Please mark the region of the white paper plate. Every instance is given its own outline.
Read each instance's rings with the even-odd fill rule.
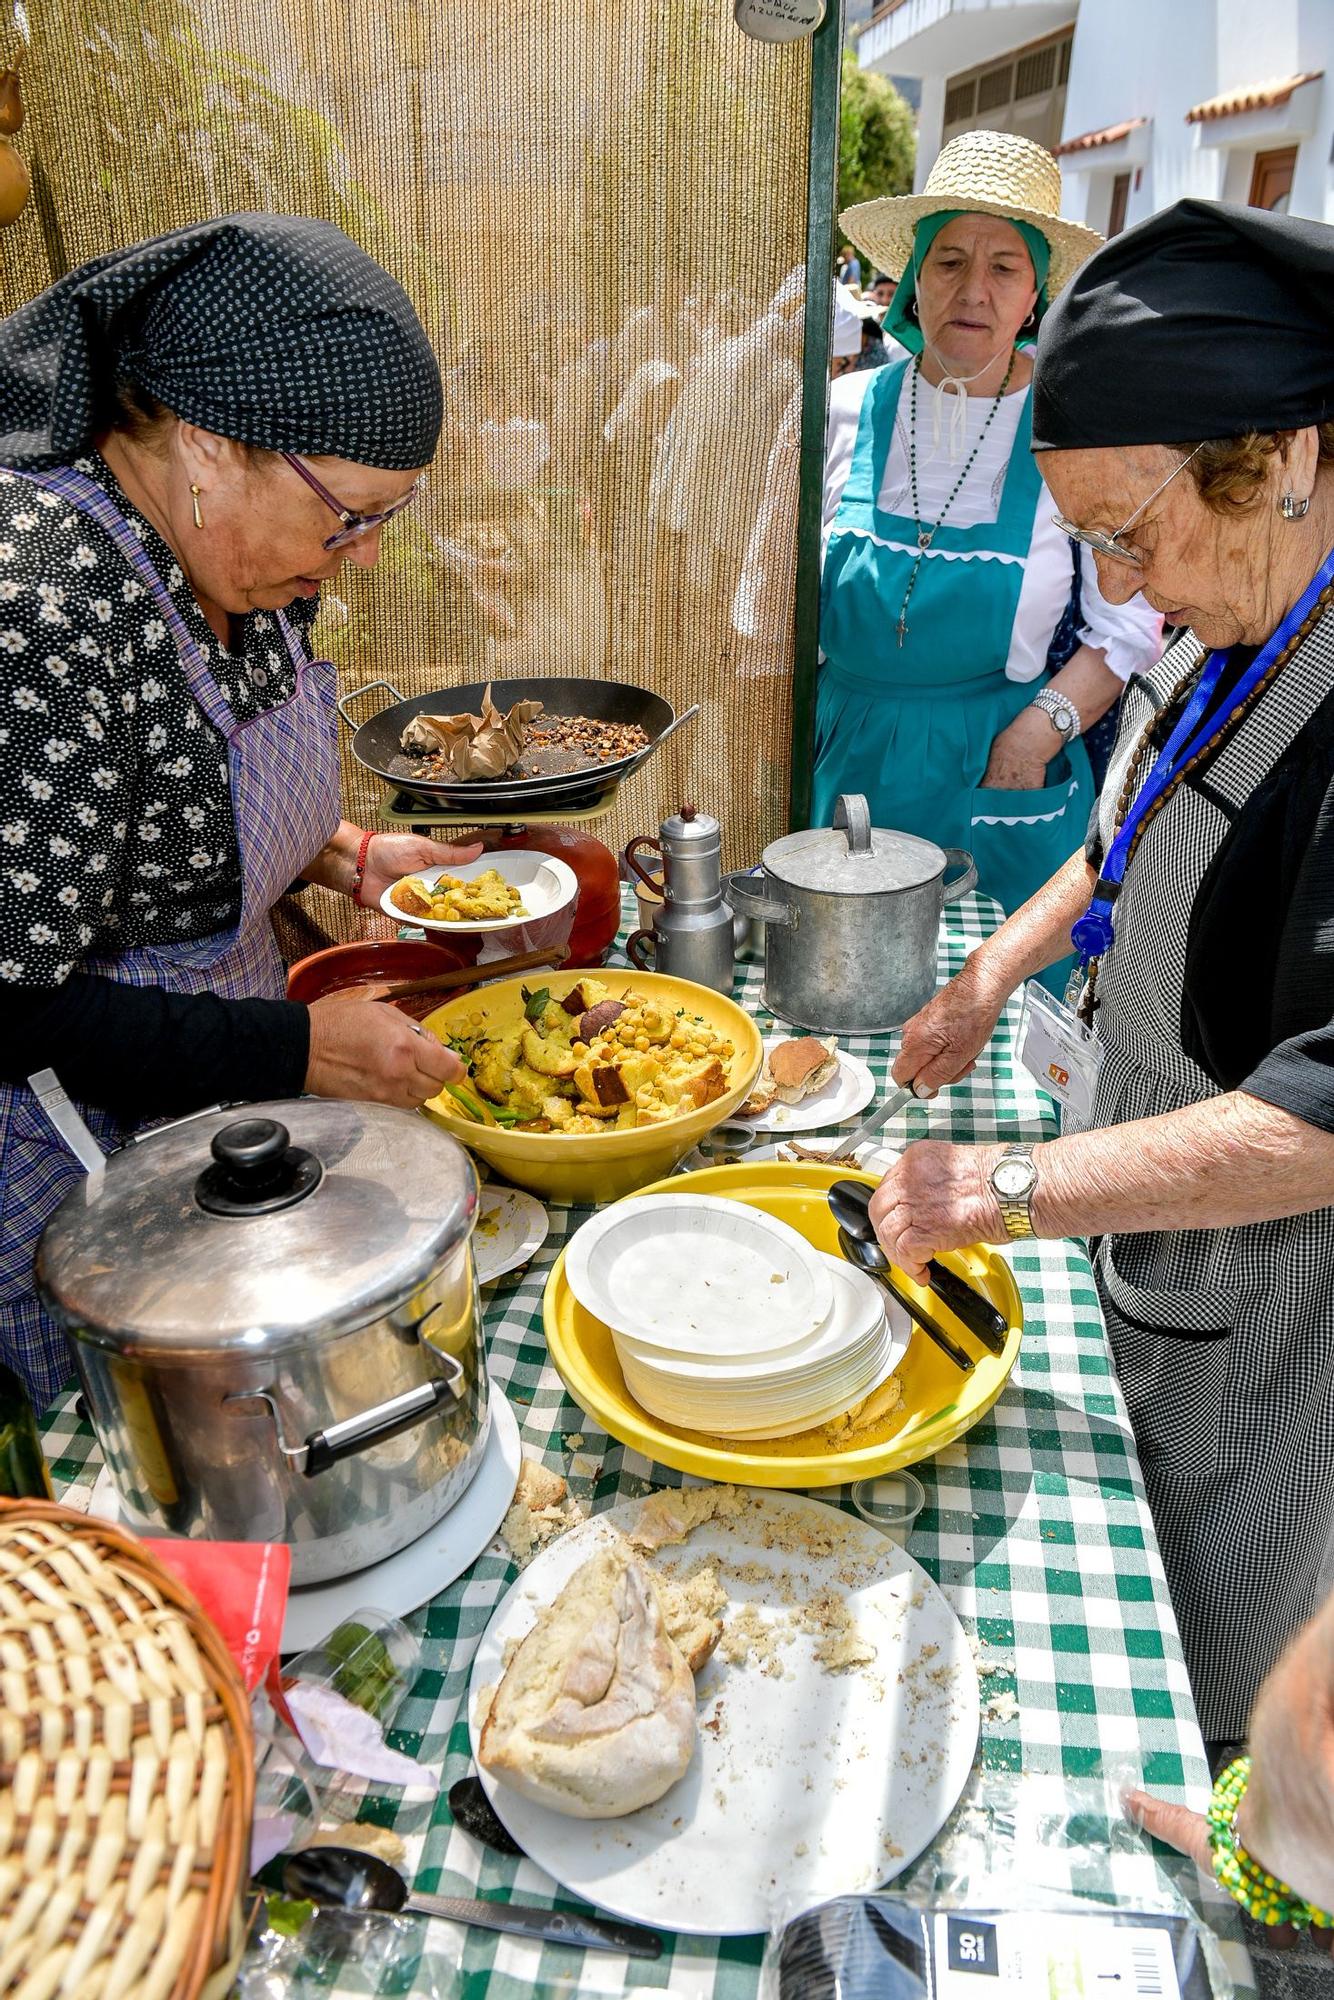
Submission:
[[[669,1352],[716,1353],[737,1359],[765,1354],[805,1337],[823,1323],[833,1305],[833,1279],[825,1263],[795,1231],[774,1217],[720,1197],[667,1194],[630,1198],[614,1204],[579,1228],[566,1250],[566,1278],[578,1302],[607,1325]]]
[[[471,1240],[479,1283],[488,1283],[528,1262],[545,1241],[551,1224],[544,1205],[529,1193],[497,1185],[484,1187],[479,1196],[478,1218]]]
[[[714,1403],[704,1413],[692,1414],[688,1408],[674,1408],[656,1389],[643,1390],[626,1372],[626,1384],[638,1403],[660,1420],[707,1435],[750,1440],[782,1437],[813,1429],[840,1417],[882,1383],[891,1371],[884,1363],[890,1347],[886,1338],[839,1390],[788,1400],[783,1408],[751,1407],[740,1397],[729,1403]]]
[[[729,1142],[740,1136],[738,1126],[728,1126],[711,1135],[682,1162],[676,1172],[688,1172],[723,1164],[781,1162],[789,1164],[819,1166],[821,1161],[801,1161],[791,1151],[792,1141],[787,1140],[734,1148]],[[850,1160],[838,1164],[883,1176],[901,1156],[901,1149],[874,1139],[858,1146]],[[831,1135],[828,1142],[831,1149],[837,1144],[837,1135]]]
[[[967,1640],[950,1606],[923,1570],[879,1530],[804,1496],[749,1491],[739,1520],[708,1523],[654,1561],[690,1569],[703,1557],[718,1556],[733,1617],[751,1605],[772,1625],[789,1618],[794,1585],[804,1602],[827,1589],[846,1605],[876,1655],[872,1667],[831,1675],[814,1660],[814,1637],[799,1634],[781,1648],[783,1678],[713,1658],[698,1679],[701,1727],[696,1752],[684,1777],[657,1803],[621,1819],[584,1821],[557,1814],[506,1789],[482,1769],[481,1780],[500,1818],[527,1854],[570,1891],[628,1919],[691,1934],[738,1935],[763,1932],[780,1909],[788,1916],[838,1894],[870,1890],[895,1876],[934,1838],[956,1803],[970,1772],[978,1736],[978,1682]],[[539,1553],[501,1601],[475,1655],[469,1706],[474,1756],[479,1743],[479,1691],[499,1683],[508,1642],[522,1637],[576,1569],[617,1532],[632,1528],[642,1502],[629,1500],[596,1516]],[[790,1530],[832,1532],[833,1548],[784,1553],[771,1543]],[[770,1575],[764,1584],[738,1581],[754,1564]]]
[[[734,1128],[750,1132],[762,1131],[780,1133],[824,1129],[846,1121],[870,1104],[876,1093],[875,1080],[866,1063],[840,1049],[837,1053],[837,1070],[830,1082],[817,1092],[792,1105],[776,1102],[765,1112],[754,1118],[734,1119],[719,1129],[724,1145],[727,1136]],[[800,1037],[781,1036],[765,1038],[766,1056],[782,1042]]]
[[[502,918],[471,921],[437,921],[405,912],[392,901],[393,890],[401,885],[398,881],[383,893],[380,908],[390,917],[420,930],[454,934],[478,934],[510,929],[534,919],[550,916],[572,902],[578,893],[578,880],[568,865],[557,858],[528,850],[507,850],[485,854],[473,862],[445,865],[422,870],[400,879],[432,885],[444,874],[467,883],[492,869],[522,894],[522,909]]]
[[[422,1606],[465,1572],[492,1541],[513,1499],[522,1456],[517,1418],[505,1395],[492,1378],[489,1391],[490,1430],[476,1475],[461,1497],[440,1521],[401,1551],[347,1577],[290,1591],[280,1649],[285,1654],[315,1646],[345,1618],[370,1606],[401,1618]],[[97,1517],[138,1527],[122,1510],[105,1464],[94,1486],[87,1511]]]
[[[828,1266],[834,1290],[833,1308],[823,1325],[804,1340],[772,1354],[745,1361],[719,1361],[712,1357],[669,1353],[613,1331],[617,1351],[649,1375],[704,1389],[736,1385],[781,1387],[831,1372],[878,1334],[890,1306],[907,1327],[907,1314],[864,1272],[835,1256],[816,1252]]]

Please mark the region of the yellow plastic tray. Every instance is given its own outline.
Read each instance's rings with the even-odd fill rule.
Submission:
[[[944,1255],[940,1260],[971,1280],[1005,1314],[1010,1330],[1002,1355],[992,1357],[931,1294],[902,1281],[977,1360],[965,1376],[920,1331],[915,1334],[899,1370],[905,1401],[879,1426],[834,1449],[817,1431],[747,1445],[680,1429],[651,1416],[632,1397],[624,1382],[610,1330],[577,1302],[566,1281],[564,1252],[556,1262],[544,1290],[543,1319],[549,1353],[574,1402],[622,1443],[667,1466],[705,1478],[781,1488],[805,1488],[839,1484],[906,1466],[933,1455],[969,1430],[995,1403],[1017,1359],[1022,1331],[1022,1306],[1009,1266],[989,1248],[978,1246]],[[821,1251],[837,1252],[837,1229],[824,1198],[835,1179],[854,1178],[875,1186],[875,1177],[812,1164],[742,1162],[663,1179],[640,1193],[706,1193],[740,1201],[782,1219]]]

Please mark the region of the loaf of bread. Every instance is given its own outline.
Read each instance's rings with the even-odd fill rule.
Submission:
[[[616,1542],[581,1565],[520,1644],[493,1696],[480,1738],[479,1761],[494,1777],[536,1802],[577,1818],[621,1817],[659,1799],[686,1772],[696,1743],[695,1691],[690,1667],[668,1634],[655,1582],[625,1542]]]

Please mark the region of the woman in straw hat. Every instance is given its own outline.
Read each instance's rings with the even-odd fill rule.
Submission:
[[[1059,217],[1060,169],[1047,151],[1020,136],[977,131],[957,138],[940,153],[922,195],[863,203],[842,216],[849,234],[879,267],[902,274],[884,328],[910,352],[897,365],[839,380],[831,395],[825,486],[825,541],[814,801],[816,821],[826,821],[839,792],[864,792],[881,822],[975,853],[983,890],[1015,909],[1079,846],[1094,793],[1081,733],[1114,703],[1128,674],[1151,666],[1161,652],[1161,620],[1141,603],[1108,605],[1086,565],[1064,655],[1049,663],[1053,640],[1071,604],[1075,570],[1030,451],[1030,341],[1048,304],[1101,239]]]
[[[1183,632],[1157,667],[1128,689],[1109,774],[1083,849],[970,957],[966,969],[905,1026],[895,1075],[929,1091],[968,1073],[1021,982],[1075,946],[1084,972],[1076,1020],[1044,1008],[1056,1069],[1086,1082],[1060,1137],[1036,1147],[910,1146],[873,1197],[872,1212],[888,1255],[913,1272],[946,1247],[1029,1236],[1096,1238],[1095,1273],[1206,1738],[1226,1743],[1242,1734],[1259,1681],[1334,1580],[1334,600],[1334,228],[1252,209],[1186,199],[1109,243],[1074,279],[1042,331],[1034,382],[1033,442],[1068,535],[1089,551],[1108,597],[1143,596]]]

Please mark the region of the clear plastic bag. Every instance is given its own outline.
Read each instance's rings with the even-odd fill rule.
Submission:
[[[1092,1966],[1101,1962],[1119,2000],[1178,2000],[1167,1969],[1174,1966],[1183,2000],[1238,2000],[1251,1991],[1251,1975],[1235,1907],[1185,1859],[1157,1856],[1121,1806],[1121,1782],[977,1772],[948,1826],[926,1855],[882,1891],[833,1899],[805,1913],[778,1912],[765,1950],[761,2000],[959,2000],[1014,2000],[1018,1992],[1057,1996],[1082,1990],[1064,1970],[1085,1948]],[[1030,1985],[1006,1984],[1002,1967],[1028,1949]],[[980,1937],[998,1964],[962,1960],[970,1934]],[[1084,1992],[1094,1977],[1085,1964]]]

